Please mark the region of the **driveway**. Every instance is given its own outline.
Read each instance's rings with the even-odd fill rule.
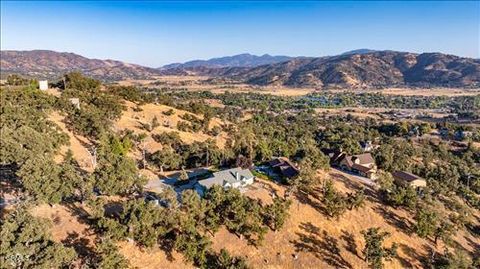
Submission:
[[[346,176],[348,178],[354,178],[369,186],[373,188],[377,186],[377,183],[371,179],[361,176],[348,172],[342,170],[337,168],[332,167],[331,169],[334,170],[334,171]]]

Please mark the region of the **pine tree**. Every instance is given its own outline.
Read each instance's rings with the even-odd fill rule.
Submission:
[[[451,237],[454,235],[455,231],[455,227],[452,223],[448,222],[450,221],[442,220],[439,225],[435,228],[434,235],[434,241],[436,245],[438,243],[438,239],[442,240],[444,243],[449,244],[451,243]]]
[[[379,228],[370,228],[361,232],[363,234],[365,241],[365,246],[363,250],[363,253],[365,257],[365,261],[374,269],[379,269],[383,268],[383,260],[389,260],[397,255],[397,245],[394,243],[391,248],[387,248],[383,247],[383,242],[386,237],[389,236],[389,232],[381,232]]]
[[[71,173],[73,168],[67,163],[65,163],[61,166],[57,165],[49,156],[46,156],[28,160],[20,169],[17,173],[21,180],[25,189],[37,199],[49,203],[59,203],[65,198],[70,196],[73,194],[75,185],[79,179],[76,174]]]
[[[127,259],[119,253],[116,245],[109,239],[104,239],[97,245],[96,256],[97,261],[96,262],[95,267],[105,269],[125,269],[130,267]]]
[[[415,234],[416,232],[420,237],[424,238],[428,238],[429,236],[433,236],[435,233],[438,221],[438,218],[437,213],[426,208],[421,208],[419,209],[418,209],[414,218],[416,222],[414,225]]]
[[[265,220],[267,224],[272,230],[277,231],[282,228],[289,215],[289,209],[291,204],[291,200],[287,200],[277,197],[275,197],[272,204],[268,205],[264,208]]]
[[[346,202],[349,208],[349,210],[353,210],[355,208],[359,208],[363,206],[364,205],[366,196],[365,197],[364,191],[363,189],[354,193],[350,193],[347,195]]]
[[[346,199],[340,194],[336,191],[332,181],[328,180],[325,185],[323,189],[323,192],[322,201],[326,212],[329,217],[337,217],[337,218],[343,214],[345,212],[346,208]]]

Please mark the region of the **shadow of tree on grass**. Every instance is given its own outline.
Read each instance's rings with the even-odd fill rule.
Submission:
[[[320,231],[320,229],[309,222],[307,223],[301,223],[300,228],[304,231],[296,234],[300,237],[292,242],[295,247],[297,252],[310,252],[316,257],[324,261],[330,265],[336,268],[353,268],[351,264],[346,261],[341,255],[337,239],[331,236],[325,231]]]

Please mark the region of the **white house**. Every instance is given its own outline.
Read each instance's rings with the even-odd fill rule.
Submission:
[[[218,185],[224,188],[238,188],[253,184],[254,180],[254,177],[250,170],[238,167],[213,173],[213,176],[209,178],[203,180],[199,180],[196,185],[195,188],[202,196],[204,191],[210,189],[214,185]]]
[[[42,90],[48,90],[48,81],[46,80],[40,80],[39,83],[39,89]]]

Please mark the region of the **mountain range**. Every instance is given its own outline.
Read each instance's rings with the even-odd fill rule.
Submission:
[[[42,50],[24,51],[1,51],[1,75],[16,73],[39,78],[55,78],[66,72],[79,71],[96,78],[109,81],[128,79],[146,79],[161,75],[180,75],[193,74],[224,78],[241,82],[258,85],[268,85],[298,87],[313,87],[320,88],[343,87],[349,88],[370,87],[410,86],[429,87],[439,86],[452,87],[480,87],[480,60],[439,53],[416,53],[389,51],[377,51],[362,49],[344,53],[336,56],[316,57],[297,57],[243,54],[206,60],[197,60],[179,64],[172,64],[157,68],[153,68],[111,60],[90,59],[76,54]]]
[[[480,85],[480,60],[438,53],[424,53],[420,54],[403,52],[385,51],[376,51],[374,52],[315,58],[297,58],[285,62],[245,69],[232,68],[224,69],[223,72],[215,71],[217,75],[227,77],[252,84],[263,85],[271,85],[299,87],[315,87],[319,88],[330,87],[377,87],[408,86],[431,87],[435,86],[456,87],[475,87]]]
[[[181,68],[204,67],[212,68],[235,67],[254,67],[262,65],[272,64],[287,61],[293,58],[288,56],[273,56],[266,54],[259,56],[254,55],[247,53],[217,58],[213,58],[208,60],[196,60],[190,61],[183,63],[175,63],[163,66],[161,69]]]

